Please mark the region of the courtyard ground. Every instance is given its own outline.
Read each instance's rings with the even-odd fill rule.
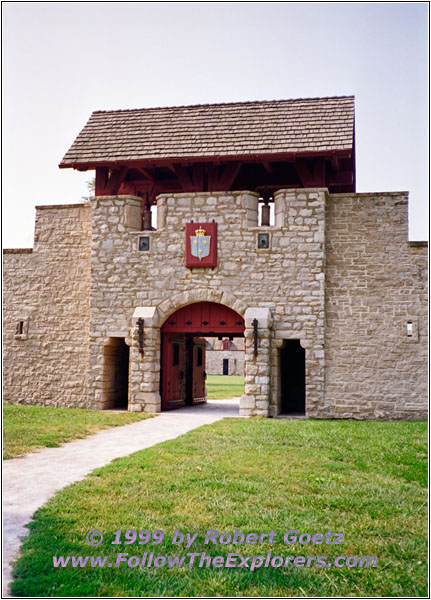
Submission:
[[[206,381],[206,385],[208,392],[208,399],[220,399],[237,397],[241,397],[244,393],[244,376],[238,376],[232,375],[228,376],[220,375],[208,375]]]
[[[144,596],[379,596],[410,597],[427,595],[427,428],[424,422],[291,421],[272,419],[226,419],[115,461],[93,472],[84,480],[62,490],[37,512],[16,569],[12,592],[15,596]],[[119,552],[141,558],[145,551],[161,556],[206,552],[210,556],[226,556],[230,551],[247,556],[304,556],[307,562],[312,556],[326,556],[326,566],[302,566],[246,568],[188,567],[133,567],[122,561],[120,567],[53,567],[53,556],[106,556],[113,565]],[[206,530],[222,532],[276,532],[275,544],[203,544]],[[285,544],[282,536],[289,530],[313,534],[330,531],[344,534],[342,545]],[[378,557],[377,567],[333,567],[337,556]],[[130,530],[164,530],[162,544],[138,544]],[[199,535],[190,548],[171,544],[175,530]],[[105,536],[101,546],[93,547],[86,543],[86,533],[97,528]]]
[[[71,440],[85,437],[101,430],[124,425],[148,418],[153,415],[143,413],[115,412],[27,405],[12,405],[4,404],[3,409],[3,459],[9,459],[45,447],[56,447]]]
[[[3,459],[10,459],[44,447],[57,447],[63,443],[82,438],[104,429],[125,425],[154,416],[144,413],[133,413],[125,411],[115,412],[28,405],[14,405],[4,404],[3,409]],[[208,399],[222,399],[240,397],[244,392],[244,376],[227,376],[209,375],[206,383],[208,390]]]

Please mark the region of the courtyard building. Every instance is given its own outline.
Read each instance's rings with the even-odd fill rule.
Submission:
[[[208,338],[206,349],[206,371],[208,375],[244,375],[244,338],[225,338],[220,337],[216,338]]]

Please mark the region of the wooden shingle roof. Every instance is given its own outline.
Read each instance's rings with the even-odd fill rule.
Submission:
[[[305,155],[346,152],[353,148],[354,128],[354,96],[233,103],[94,112],[60,163],[60,167],[89,166],[126,161],[151,161],[213,157],[257,156],[287,154]]]

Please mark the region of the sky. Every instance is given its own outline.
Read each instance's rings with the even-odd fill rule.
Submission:
[[[3,2],[3,152],[2,167],[3,247],[32,247],[35,205],[77,203],[88,194],[86,184],[95,173],[58,168],[58,164],[94,110],[120,109],[238,101],[356,95],[356,167],[358,192],[410,191],[409,236],[412,240],[428,239],[429,176],[428,133],[428,7],[427,3],[225,2],[144,2]]]

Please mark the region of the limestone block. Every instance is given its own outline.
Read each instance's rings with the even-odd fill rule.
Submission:
[[[245,315],[245,325],[247,329],[252,329],[253,327],[252,323],[254,319],[257,319],[259,329],[269,329],[272,325],[272,316],[270,308],[247,308]]]
[[[158,404],[147,404],[143,407],[142,411],[146,413],[157,413],[161,412],[161,407],[160,403]]]
[[[249,409],[254,408],[255,404],[255,400],[254,396],[251,396],[243,395],[240,400],[240,409]]]
[[[144,318],[144,327],[153,327],[156,322],[158,318],[158,314],[157,307],[151,306],[153,307],[136,307],[133,313],[132,326],[136,327],[139,318]]]
[[[161,398],[159,393],[157,392],[138,392],[135,396],[136,399],[146,404],[157,404],[161,402]]]
[[[124,226],[129,229],[142,230],[142,207],[138,204],[127,204],[124,209]]]
[[[256,194],[244,194],[241,196],[242,200],[242,207],[248,210],[254,211],[257,212],[258,208],[258,195]]]
[[[168,209],[166,205],[161,203],[159,206],[159,201],[157,204],[157,228],[158,230],[164,228],[166,225],[166,221],[167,211]]]
[[[251,417],[252,415],[252,409],[244,409],[240,407],[239,412],[239,416],[242,417]]]
[[[257,400],[256,403],[256,408],[262,410],[268,410],[268,403],[267,401]]]

